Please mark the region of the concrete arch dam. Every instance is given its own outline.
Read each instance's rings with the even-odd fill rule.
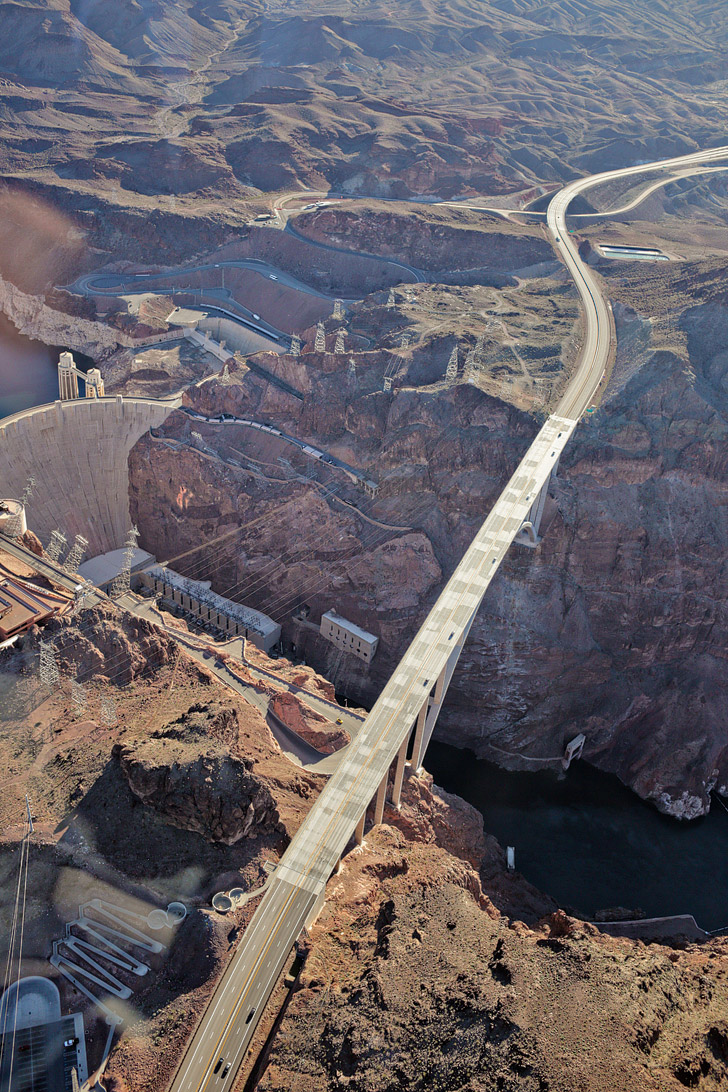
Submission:
[[[3,495],[21,497],[31,476],[35,482],[27,506],[28,525],[46,544],[53,529],[61,529],[70,543],[78,533],[88,540],[88,555],[93,556],[120,547],[124,542],[130,525],[128,456],[132,447],[150,428],[159,426],[180,402],[179,396],[164,400],[115,397],[62,401],[36,407],[0,420],[0,479]]]

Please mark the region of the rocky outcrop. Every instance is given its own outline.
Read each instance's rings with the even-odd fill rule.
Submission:
[[[309,707],[293,694],[286,692],[277,694],[270,702],[269,709],[282,723],[315,749],[324,754],[332,754],[348,744],[351,740],[348,732]]]
[[[342,248],[365,250],[409,264],[419,269],[446,272],[473,268],[510,271],[552,260],[554,256],[551,246],[535,228],[512,224],[488,224],[484,227],[453,226],[450,213],[438,220],[426,211],[416,217],[389,211],[371,211],[365,208],[355,210],[333,207],[314,212],[303,213],[294,220],[295,230],[315,241]]]
[[[364,845],[350,853],[328,885],[326,902],[309,935],[307,960],[272,1047],[267,1069],[258,1085],[262,1092],[337,1092],[344,1087],[383,1092],[402,1087],[450,1092],[498,1088],[506,1092],[634,1092],[682,1092],[687,1086],[715,1092],[728,1080],[728,984],[720,966],[728,954],[724,938],[683,950],[605,936],[592,926],[555,909],[532,927],[500,915],[491,898],[492,886],[461,858],[448,854],[441,841],[384,825],[369,832]],[[446,826],[459,827],[459,805],[447,815],[452,799],[441,805]],[[431,790],[419,783],[409,806],[417,808]]]
[[[119,611],[109,603],[88,609],[81,615],[54,619],[44,625],[42,633],[35,627],[25,640],[26,653],[34,652],[41,639],[45,641],[53,640],[58,668],[81,683],[93,679],[97,681],[105,679],[119,686],[128,685],[138,678],[162,669],[175,659],[177,652],[174,642],[160,629],[145,619]]]
[[[207,840],[231,845],[246,837],[279,830],[275,804],[269,789],[250,773],[250,764],[230,756],[211,753],[193,756],[170,740],[163,759],[158,755],[159,747],[152,744],[129,747],[117,745],[113,752],[132,792],[140,800],[161,814],[166,821],[177,827],[202,834]]]
[[[81,352],[99,361],[117,349],[125,336],[105,324],[78,317],[72,317],[63,312],[54,310],[45,303],[42,297],[26,293],[0,276],[0,309],[24,335],[50,345],[62,345],[73,351]]]

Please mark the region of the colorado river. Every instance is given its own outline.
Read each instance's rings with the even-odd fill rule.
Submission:
[[[10,321],[0,313],[0,419],[27,408],[51,402],[58,398],[57,360],[60,350],[29,338],[19,333]],[[93,362],[81,354],[73,353],[78,367],[84,370]]]
[[[687,823],[668,818],[641,800],[615,778],[577,761],[562,780],[554,774],[507,772],[469,753],[434,741],[428,749],[425,765],[440,786],[465,798],[483,814],[485,831],[496,836],[503,846],[515,846],[517,869],[537,887],[551,895],[561,906],[591,915],[607,907],[641,908],[649,917],[691,912],[700,926],[709,931],[728,925],[728,813],[714,800],[709,816]]]

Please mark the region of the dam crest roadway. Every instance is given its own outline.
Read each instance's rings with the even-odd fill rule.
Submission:
[[[548,206],[546,221],[554,246],[574,279],[584,309],[585,333],[580,358],[561,401],[540,430],[395,669],[363,725],[286,850],[191,1039],[171,1086],[172,1092],[200,1092],[211,1089],[229,1092],[263,1010],[301,930],[313,921],[323,903],[327,884],[352,838],[362,841],[367,808],[374,803],[374,824],[381,822],[386,798],[398,808],[406,765],[419,769],[464,644],[483,597],[513,541],[536,545],[544,498],[558,460],[583,414],[589,407],[605,373],[613,343],[611,315],[594,273],[584,264],[565,226],[569,203],[580,193],[602,183],[651,171],[711,164],[728,156],[728,146],[578,179],[557,192]],[[214,1071],[220,1057],[226,1060],[223,1080]]]

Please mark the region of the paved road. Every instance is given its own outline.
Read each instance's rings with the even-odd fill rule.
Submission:
[[[578,194],[606,182],[644,173],[659,168],[669,170],[695,166],[726,158],[728,151],[727,146],[707,151],[603,173],[574,181],[562,189],[552,198],[547,211],[547,222],[556,247],[575,281],[584,307],[586,326],[585,340],[580,363],[561,401],[555,411],[557,415],[578,418],[584,413],[595,394],[608,360],[610,341],[610,318],[607,305],[601,294],[595,273],[581,261],[575,241],[569,236],[566,226],[566,217],[569,204]]]
[[[565,220],[569,202],[578,193],[611,178],[640,173],[662,164],[650,164],[576,181],[552,198],[547,219],[557,248],[574,277],[585,308],[586,334],[581,360],[558,410],[543,426],[386,685],[361,730],[292,841],[194,1035],[171,1087],[174,1092],[200,1092],[212,1089],[228,1092],[258,1019],[298,935],[323,898],[327,882],[364,811],[408,735],[423,704],[468,628],[492,579],[577,424],[596,391],[610,352],[610,317],[592,272],[581,263],[575,246],[566,233]],[[665,168],[709,161],[728,156],[728,147],[665,162]],[[220,1057],[232,1068],[224,1080],[214,1071]]]
[[[269,433],[293,445],[303,452],[327,465],[335,467],[343,471],[354,484],[366,485],[373,489],[377,489],[377,483],[367,478],[365,473],[340,459],[298,438],[285,433],[274,426],[267,425],[250,419],[236,417],[232,415],[225,415],[221,417],[208,417],[198,411],[182,406],[182,410],[194,420],[203,421],[210,425],[238,425]]]
[[[55,584],[63,588],[66,592],[74,594],[77,587],[84,582],[78,574],[69,574],[60,565],[50,561],[46,558],[41,558],[26,547],[19,544],[17,540],[10,539],[0,534],[0,550],[18,559]],[[84,606],[90,607],[106,601],[107,597],[90,587],[84,596]]]
[[[222,652],[245,664],[252,677],[265,682],[270,680],[280,687],[294,694],[307,706],[324,717],[333,725],[337,718],[352,738],[360,731],[363,719],[360,715],[340,708],[270,672],[255,667],[245,658],[245,642],[241,637],[217,645],[167,624],[152,600],[140,596],[133,592],[128,592],[115,600],[117,606],[161,627],[195,659],[218,677],[223,684],[243,697],[267,722],[284,754],[295,763],[317,773],[332,774],[345,752],[345,747],[330,755],[317,751],[269,710],[270,697],[242,678],[233,665],[218,659],[218,654]]]

